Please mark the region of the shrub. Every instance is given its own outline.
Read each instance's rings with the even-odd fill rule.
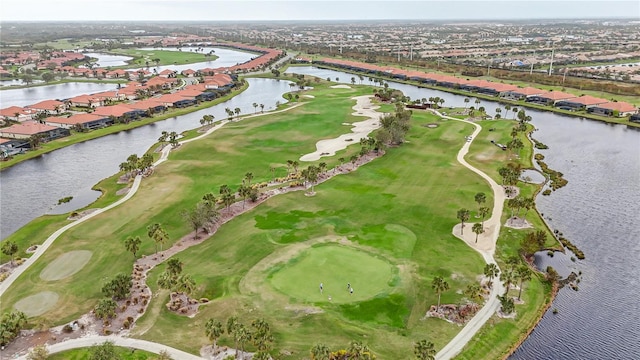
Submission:
[[[73,328],[68,324],[66,324],[62,329],[63,332],[65,333],[69,333],[73,332]]]

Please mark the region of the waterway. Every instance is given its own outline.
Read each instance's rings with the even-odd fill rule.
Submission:
[[[31,105],[44,100],[65,99],[84,94],[88,94],[117,89],[117,84],[82,82],[71,82],[52,85],[39,86],[17,89],[9,89],[0,91],[0,108],[4,108],[12,106],[24,106]]]
[[[2,240],[33,219],[47,213],[62,213],[81,208],[95,201],[100,193],[91,189],[97,182],[118,172],[120,163],[124,162],[128,156],[135,153],[140,156],[156,142],[162,131],[173,131],[180,132],[201,126],[199,120],[206,114],[212,114],[217,119],[225,119],[227,115],[224,108],[241,108],[241,114],[250,114],[256,112],[253,103],[265,104],[264,111],[275,109],[276,102],[285,103],[282,94],[290,91],[289,82],[269,79],[248,79],[249,88],[234,98],[215,106],[178,117],[174,117],[145,126],[66,147],[31,160],[25,161],[2,171],[0,178],[0,236]],[[73,200],[69,203],[57,206],[58,199],[73,195]]]
[[[213,55],[219,56],[215,60],[190,64],[177,64],[153,67],[148,68],[151,70],[155,69],[158,73],[166,69],[174,70],[180,72],[187,69],[196,70],[207,68],[229,67],[247,62],[254,58],[259,56],[259,54],[251,53],[227,48],[209,47],[202,47],[202,54],[205,54],[214,51]],[[152,51],[156,50],[176,51],[180,51],[178,48],[170,47],[164,48],[142,48],[139,50]],[[198,48],[192,47],[182,47],[181,52],[193,52]]]
[[[566,276],[572,271],[581,274],[577,292],[566,288],[559,293],[550,309],[529,337],[510,358],[520,360],[547,359],[639,359],[640,350],[640,316],[638,312],[638,291],[640,281],[640,215],[640,131],[634,128],[527,109],[527,114],[533,117],[532,123],[538,130],[533,134],[536,139],[549,146],[549,150],[535,150],[545,155],[545,161],[551,168],[562,172],[568,181],[568,185],[547,196],[538,195],[536,205],[553,229],[559,231],[586,254],[586,259],[572,261],[570,252],[565,256],[557,253],[552,259],[544,254],[538,255],[538,265],[544,269],[549,264],[555,267],[561,275]],[[443,106],[484,106],[492,116],[499,103],[483,100],[477,105],[473,97],[468,105],[462,96],[389,81],[390,87],[400,89],[414,100],[438,96],[446,100]],[[352,76],[359,83],[357,75],[336,71],[305,67],[292,67],[288,71],[333,79],[339,78],[341,83],[350,84]],[[362,83],[369,83],[367,76]],[[555,307],[559,313],[552,314]]]
[[[127,62],[134,58],[129,56],[98,53],[89,52],[82,54],[92,58],[98,59],[94,64],[99,67],[104,68],[119,66],[124,66],[128,64]]]

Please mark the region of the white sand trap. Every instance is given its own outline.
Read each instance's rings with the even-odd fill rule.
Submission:
[[[43,291],[27,297],[20,300],[14,305],[15,309],[19,310],[29,317],[33,317],[38,316],[46,312],[55,306],[58,300],[59,296],[57,293],[49,291]]]
[[[351,89],[351,87],[347,85],[341,84],[337,85],[330,86],[330,88],[339,89]]]
[[[87,250],[78,250],[65,253],[61,255],[50,263],[40,272],[40,278],[46,281],[51,281],[63,279],[76,273],[82,269],[89,261],[92,255],[92,252]]]
[[[315,98],[315,96],[311,95],[303,95],[303,97],[310,98]]]
[[[319,159],[323,156],[333,156],[338,151],[344,149],[349,145],[354,144],[359,144],[360,138],[367,138],[370,133],[380,127],[380,118],[383,114],[375,111],[378,107],[373,107],[371,103],[371,95],[354,97],[356,104],[353,108],[355,112],[351,115],[366,116],[370,118],[367,120],[350,124],[352,127],[352,133],[342,135],[337,138],[321,140],[316,143],[317,151],[302,156],[299,161],[315,161]]]

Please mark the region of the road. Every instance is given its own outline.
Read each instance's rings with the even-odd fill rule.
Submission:
[[[464,227],[469,229],[465,235],[461,235],[460,223],[453,228],[453,235],[459,238],[481,254],[487,264],[493,263],[497,266],[494,257],[496,245],[501,225],[501,219],[505,198],[504,189],[485,173],[470,165],[464,158],[468,151],[470,146],[482,129],[480,125],[470,121],[453,118],[432,110],[437,115],[447,119],[463,122],[473,125],[475,129],[472,135],[472,141],[466,142],[457,154],[457,161],[467,168],[480,176],[488,182],[494,194],[494,201],[493,210],[490,218],[484,222],[485,233],[479,236],[476,243],[475,236],[470,230],[472,223],[468,224]],[[499,308],[500,304],[497,296],[503,294],[505,289],[500,281],[494,280],[488,300],[478,312],[452,340],[436,354],[435,360],[444,360],[451,359],[461,352],[474,336]]]

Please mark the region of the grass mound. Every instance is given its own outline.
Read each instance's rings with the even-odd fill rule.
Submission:
[[[87,250],[77,250],[68,252],[67,252],[59,256],[45,267],[40,274],[40,278],[46,281],[51,281],[60,280],[71,276],[79,271],[88,263],[92,256],[92,252]]]

